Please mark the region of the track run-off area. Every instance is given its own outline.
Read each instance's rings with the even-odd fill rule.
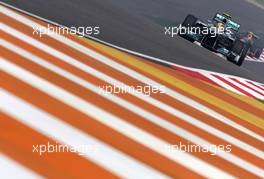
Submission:
[[[35,28],[46,29],[48,24],[42,21],[17,12],[6,7],[0,6],[0,30],[1,37],[0,78],[1,82],[0,99],[0,165],[7,166],[4,173],[0,172],[0,178],[6,174],[30,178],[42,177],[55,178],[71,177],[71,178],[174,178],[264,178],[264,121],[263,86],[253,81],[236,77],[207,72],[175,65],[174,68],[157,64],[91,40],[68,34],[48,33],[41,36],[33,33]],[[76,148],[82,145],[92,146],[93,150],[66,152],[46,152],[41,155],[33,150],[33,146],[48,143],[54,146],[63,144]],[[170,147],[178,144],[186,146],[201,146],[207,148],[207,152],[189,151],[180,151]],[[157,93],[147,94],[130,90],[136,86],[148,86],[154,88],[163,88]],[[123,93],[108,93],[104,87],[113,87],[120,86],[130,89]],[[214,146],[231,146],[229,151],[216,151]]]

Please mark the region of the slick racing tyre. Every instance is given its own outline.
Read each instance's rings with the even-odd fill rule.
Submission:
[[[182,22],[182,27],[191,27],[196,23],[197,19],[196,17],[190,14],[188,15],[187,15],[183,23]],[[185,39],[191,42],[194,42],[195,40],[187,35],[188,34],[180,34],[178,35]]]
[[[194,15],[188,14],[190,15],[187,15],[183,23],[182,22],[182,26],[186,27],[190,27],[194,25],[197,20],[197,19]]]

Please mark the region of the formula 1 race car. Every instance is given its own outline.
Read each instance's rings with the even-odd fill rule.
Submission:
[[[246,57],[251,46],[251,43],[245,38],[239,38],[238,34],[240,26],[239,24],[231,20],[231,16],[225,13],[221,14],[217,13],[212,20],[208,20],[206,23],[196,17],[192,15],[187,15],[183,23],[181,24],[181,28],[185,28],[184,33],[178,33],[178,35],[192,42],[196,41],[200,42],[202,46],[214,52],[219,53],[223,55],[230,61],[240,66],[241,66],[245,58]]]

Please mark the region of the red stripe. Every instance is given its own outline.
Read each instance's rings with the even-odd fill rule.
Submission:
[[[242,89],[230,82],[218,75],[214,74],[212,75],[214,76],[225,83],[237,90],[248,96],[255,97],[253,95]]]
[[[246,87],[247,88],[248,88],[257,93],[263,96],[264,96],[264,93],[262,93],[249,86],[244,83],[243,83],[240,81],[234,78],[229,78],[232,79],[234,81],[235,81],[240,84]]]
[[[246,81],[249,83],[263,91],[264,91],[264,88],[260,85],[258,85],[250,81]]]
[[[172,68],[176,69],[176,70],[191,76],[198,79],[214,84],[219,86],[219,85],[205,76],[201,73],[187,69],[180,67],[176,66],[172,66]]]

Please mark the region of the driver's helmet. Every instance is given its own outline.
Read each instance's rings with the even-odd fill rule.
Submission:
[[[248,32],[247,34],[247,38],[248,40],[252,40],[254,35],[253,32]]]
[[[217,23],[216,26],[218,28],[224,28],[226,23],[228,22],[226,21],[228,20],[224,19],[222,21]]]

